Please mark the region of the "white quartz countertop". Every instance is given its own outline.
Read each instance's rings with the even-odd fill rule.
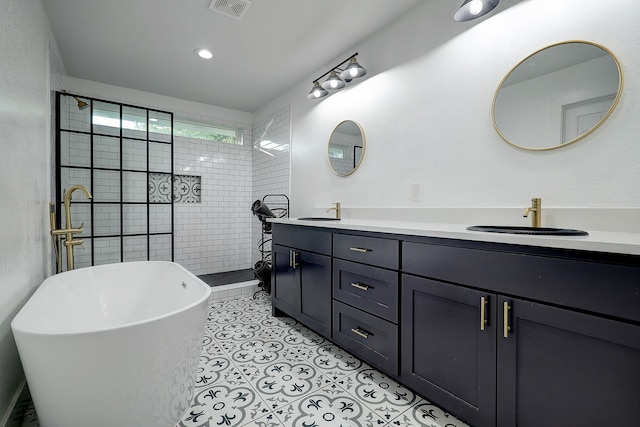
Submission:
[[[587,236],[557,236],[512,234],[470,231],[466,229],[467,225],[457,224],[358,219],[344,219],[336,221],[324,221],[300,220],[295,218],[279,219],[269,219],[274,223],[343,230],[350,230],[443,238],[533,246],[626,254],[640,255],[640,233],[613,232],[584,230],[590,234]],[[491,225],[489,224],[472,224],[476,225]]]

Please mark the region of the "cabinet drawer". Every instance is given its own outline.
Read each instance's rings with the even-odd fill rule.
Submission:
[[[550,251],[549,256],[542,254],[533,255],[515,252],[477,249],[411,242],[403,242],[402,272],[482,288],[496,292],[528,298],[607,315],[627,320],[640,321],[640,270],[638,266],[622,265],[585,259],[562,257]]]
[[[398,329],[396,325],[342,303],[334,299],[333,304],[333,340],[338,344],[374,366],[394,376],[398,374]]]
[[[333,267],[333,297],[345,303],[395,323],[398,323],[398,272],[343,260],[335,259]]]
[[[331,248],[332,236],[331,232],[312,228],[311,227],[291,226],[276,223],[272,224],[273,244],[291,247],[302,250],[327,255],[331,255]]]
[[[334,257],[350,260],[391,269],[399,269],[399,241],[390,239],[342,234],[334,234],[333,241],[333,245]]]

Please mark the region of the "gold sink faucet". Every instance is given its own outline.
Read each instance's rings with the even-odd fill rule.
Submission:
[[[336,202],[335,204],[334,202],[335,207],[330,208],[325,212],[331,212],[329,211],[335,210],[336,214],[336,219],[341,219],[341,209],[340,202]]]
[[[531,223],[532,227],[541,227],[542,209],[541,202],[541,198],[532,198],[532,204],[530,207],[526,208],[524,212],[523,217],[528,217],[531,213]]]
[[[85,195],[87,199],[91,199],[92,197],[89,191],[83,185],[73,185],[64,194],[64,201],[66,221],[65,229],[55,229],[55,216],[50,214],[51,216],[51,226],[52,224],[51,235],[57,237],[57,247],[55,249],[57,257],[58,270],[61,271],[60,260],[60,236],[65,236],[64,246],[66,247],[67,253],[67,270],[74,270],[74,261],[73,248],[77,245],[83,245],[83,240],[79,239],[74,239],[73,235],[78,234],[82,232],[83,224],[81,224],[79,228],[72,228],[71,221],[70,205],[72,197],[72,193],[77,190],[81,190]]]

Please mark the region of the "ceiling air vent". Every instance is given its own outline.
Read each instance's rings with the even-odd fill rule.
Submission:
[[[243,16],[252,2],[249,0],[212,0],[209,9],[235,19],[240,20]]]

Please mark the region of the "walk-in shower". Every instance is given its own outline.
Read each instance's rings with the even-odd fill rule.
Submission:
[[[75,251],[75,268],[125,261],[157,260],[174,261],[173,239],[173,113],[67,93],[57,92],[56,97],[56,207],[58,220],[63,225],[66,220],[62,203],[65,190],[75,185],[83,185],[94,195],[92,199],[77,198],[71,204],[73,227],[84,223],[82,238],[86,251],[78,247]],[[87,104],[80,106],[78,98]]]

